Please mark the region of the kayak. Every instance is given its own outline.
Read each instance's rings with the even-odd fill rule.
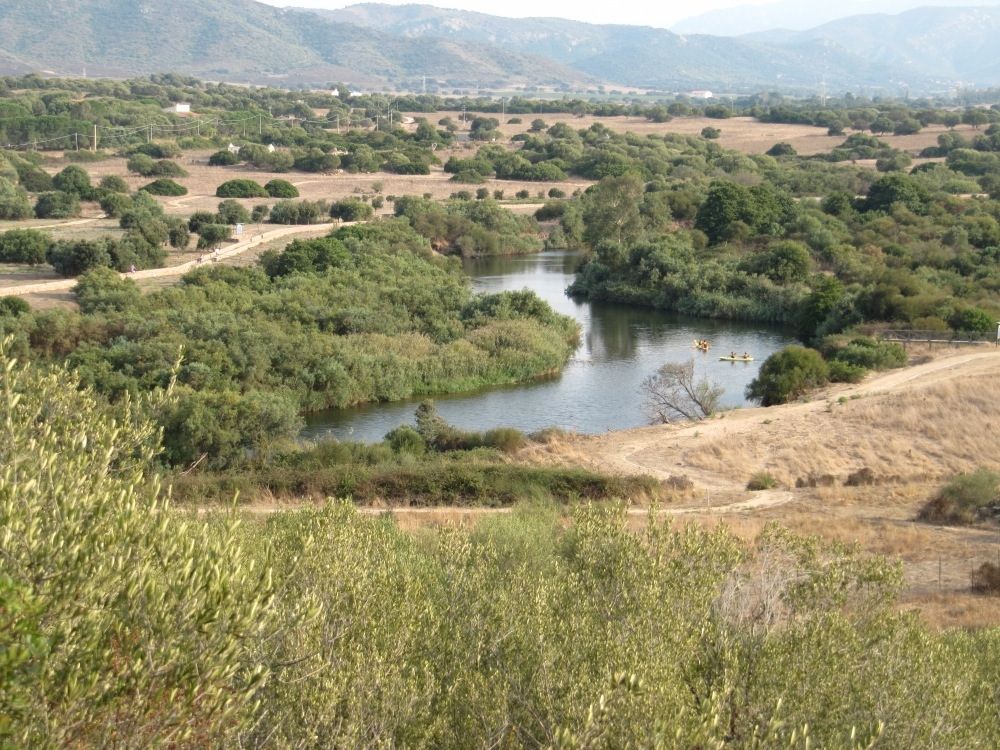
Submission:
[[[719,357],[719,361],[744,362],[750,362],[754,361],[754,357]]]

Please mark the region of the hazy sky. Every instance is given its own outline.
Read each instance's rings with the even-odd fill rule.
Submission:
[[[550,16],[599,23],[637,24],[666,27],[683,18],[709,10],[737,5],[765,5],[773,0],[752,0],[745,2],[730,0],[700,0],[696,3],[686,0],[620,0],[616,2],[600,2],[573,0],[506,0],[502,3],[486,0],[420,0],[425,4],[448,8],[455,8],[511,17]],[[260,0],[271,5],[320,8],[337,8],[355,4],[361,0]],[[413,4],[416,0],[375,0],[394,5]],[[814,0],[801,0],[808,3]]]
[[[491,0],[421,0],[426,4],[449,8],[456,8],[512,17],[543,16],[558,17],[597,23],[637,24],[650,26],[669,27],[678,21],[709,11],[737,6],[763,6],[776,4],[795,7],[801,15],[811,5],[821,14],[830,14],[830,0],[696,0],[618,0],[614,2],[599,2],[582,0],[506,0],[502,4]],[[843,7],[851,6],[847,13],[886,11],[897,12],[906,8],[933,5],[998,5],[999,0],[849,0]],[[361,0],[260,0],[271,5],[320,8],[337,8],[356,3]],[[412,3],[416,0],[373,0],[398,5]]]

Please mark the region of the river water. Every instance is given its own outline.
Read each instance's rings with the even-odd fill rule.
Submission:
[[[591,434],[649,424],[639,389],[642,381],[667,361],[680,362],[695,358],[697,376],[704,375],[725,388],[723,403],[731,408],[745,405],[744,388],[756,375],[760,365],[771,353],[794,341],[788,332],[755,324],[685,318],[652,309],[572,300],[565,294],[581,258],[571,251],[552,251],[526,256],[484,258],[465,262],[476,292],[531,289],[558,311],[581,322],[581,346],[559,376],[516,386],[496,388],[481,392],[435,398],[438,411],[448,422],[466,430],[482,430],[507,425],[529,432],[552,426]],[[375,443],[397,425],[411,423],[419,399],[320,412],[308,416],[302,437],[308,439],[334,438]],[[731,352],[752,354],[754,362],[721,362],[718,358]],[[709,339],[713,345],[709,354],[700,353],[691,346],[695,339]]]

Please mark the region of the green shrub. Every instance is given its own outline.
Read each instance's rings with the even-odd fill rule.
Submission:
[[[128,193],[129,189],[127,184],[124,179],[117,175],[107,175],[100,180],[99,187],[102,190],[114,193]]]
[[[317,223],[321,221],[327,216],[328,208],[324,202],[300,201],[281,201],[270,209],[269,222],[279,224],[296,224],[303,225]]]
[[[1000,514],[1000,474],[981,469],[972,473],[960,475],[951,480],[929,501],[924,505],[918,515],[918,519],[929,523],[953,525],[968,525],[988,519],[995,520]]]
[[[757,377],[747,386],[746,397],[750,400],[759,402],[765,406],[779,405],[801,397],[810,391],[827,383],[829,376],[828,366],[818,351],[794,345],[786,348],[770,356],[763,365]]]
[[[71,164],[53,177],[53,185],[55,190],[75,195],[79,198],[85,199],[89,199],[92,191],[89,174],[81,167]]]
[[[166,159],[155,160],[149,156],[139,153],[129,158],[127,162],[127,169],[145,177],[182,177],[187,176],[187,172],[174,162]]]
[[[73,218],[80,214],[80,203],[79,198],[76,194],[57,191],[44,193],[39,196],[35,206],[35,214],[38,218],[53,219]]]
[[[123,311],[134,307],[141,297],[141,293],[133,280],[122,278],[118,272],[106,267],[95,267],[80,276],[73,291],[81,310],[88,313],[93,312]]]
[[[232,225],[249,223],[250,219],[250,213],[243,205],[232,199],[227,199],[218,204],[215,223]]]
[[[0,317],[17,317],[27,314],[32,310],[30,306],[23,298],[12,296],[0,297]]]
[[[761,471],[754,474],[747,483],[747,490],[752,491],[761,491],[776,488],[779,484],[776,478],[768,472]]]
[[[153,195],[164,196],[179,196],[186,195],[189,190],[175,181],[168,178],[160,178],[140,188],[141,191],[147,192]]]
[[[78,276],[94,268],[111,266],[112,261],[107,242],[99,240],[61,240],[51,245],[47,251],[47,260],[59,274],[68,277]]]
[[[408,425],[402,425],[389,432],[385,437],[386,441],[391,447],[394,452],[418,456],[426,453],[427,447],[426,443],[422,436],[412,427]]]
[[[236,154],[232,153],[227,148],[216,152],[211,155],[208,162],[210,166],[231,166],[240,163],[240,157]]]
[[[828,362],[829,381],[837,383],[858,383],[863,380],[868,371],[865,367],[836,359]]]
[[[374,210],[371,205],[361,200],[352,198],[347,198],[335,202],[331,205],[329,214],[332,218],[347,222],[365,221],[374,217]]]
[[[265,191],[270,197],[286,199],[299,197],[299,191],[294,185],[286,180],[278,179],[274,179],[266,183],[264,187]]]
[[[907,363],[908,357],[905,350],[901,344],[894,342],[883,342],[865,337],[854,338],[846,347],[837,351],[834,356],[836,360],[847,364],[871,370],[881,370],[901,367]]]
[[[223,224],[208,223],[199,225],[197,231],[199,238],[197,245],[198,249],[211,249],[215,248],[231,237],[233,231],[231,226]]]
[[[9,263],[20,263],[34,265],[46,262],[46,251],[51,241],[50,236],[38,230],[28,229],[15,229],[0,234],[0,262]]]
[[[216,197],[225,198],[256,198],[269,197],[263,186],[253,180],[245,179],[233,179],[219,185],[216,191]]]

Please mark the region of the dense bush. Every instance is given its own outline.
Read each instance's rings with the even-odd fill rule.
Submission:
[[[81,167],[74,165],[70,165],[54,176],[52,180],[54,190],[75,195],[82,199],[91,199],[92,191],[89,174]]]
[[[30,305],[22,298],[13,296],[0,297],[0,316],[17,317],[29,313],[31,309]]]
[[[107,267],[111,265],[111,258],[106,242],[98,240],[94,241],[80,240],[71,241],[61,240],[51,245],[47,252],[47,260],[59,274],[69,277],[78,276],[89,270],[100,267]]]
[[[227,199],[219,203],[215,217],[215,223],[232,225],[249,223],[250,219],[250,213],[244,206],[235,200],[231,199]]]
[[[128,193],[129,189],[127,184],[124,179],[117,175],[107,175],[102,178],[99,183],[100,190],[113,193]]]
[[[208,162],[210,166],[231,166],[240,163],[240,157],[236,154],[226,149],[215,152],[211,155]]]
[[[796,399],[827,382],[829,377],[828,366],[818,351],[798,346],[789,346],[772,355],[764,362],[758,375],[746,388],[746,397],[750,400],[759,402],[764,406],[771,406],[785,403]]]
[[[404,196],[397,199],[394,204],[395,216],[406,218],[414,229],[429,240],[433,248],[440,252],[459,254],[468,257],[495,255],[516,255],[540,250],[539,228],[531,218],[515,214],[485,196],[477,202],[457,200],[443,204],[418,197]]]
[[[327,218],[329,209],[325,203],[321,201],[316,202],[306,201],[280,201],[269,210],[269,221],[278,224],[309,224],[318,223]]]
[[[216,191],[216,197],[225,198],[248,198],[269,197],[263,186],[253,180],[245,179],[235,179],[223,183],[219,185]]]
[[[38,218],[57,219],[70,218],[78,216],[80,212],[80,202],[77,194],[55,191],[48,193],[44,193],[39,196],[34,209],[35,214]]]
[[[938,493],[925,504],[918,515],[919,520],[937,524],[966,525],[988,520],[996,520],[1000,515],[1000,474],[984,470],[978,470],[972,473],[960,475],[944,485]]]
[[[434,255],[423,238],[398,219],[374,223],[342,228],[332,238],[293,242],[282,254],[264,254],[261,268],[206,267],[187,275],[181,285],[146,295],[130,310],[73,316],[59,332],[36,340],[40,351],[72,352],[72,361],[89,384],[112,397],[167,385],[181,345],[185,356],[177,382],[186,395],[164,420],[169,460],[184,464],[207,453],[210,466],[241,459],[244,450],[261,450],[271,441],[288,436],[301,412],[365,402],[470,390],[493,384],[518,382],[561,367],[576,345],[577,327],[529,294],[519,292],[474,298],[459,267]],[[64,273],[78,274],[97,265],[112,265],[115,246],[104,243],[57,243]],[[199,226],[203,248],[210,226]]]
[[[778,487],[778,480],[768,472],[762,471],[754,474],[747,483],[747,490],[752,491],[758,491],[769,490]]]
[[[884,370],[903,366],[907,363],[908,357],[902,345],[894,342],[881,342],[865,337],[852,339],[845,347],[835,350],[834,359],[849,365],[870,370]]]
[[[371,205],[359,199],[347,198],[335,202],[330,206],[329,214],[332,218],[347,222],[353,222],[369,220],[374,217],[374,210]]]
[[[35,265],[46,262],[46,251],[51,241],[48,235],[38,230],[28,229],[15,229],[0,234],[0,262],[9,263],[20,263]]]
[[[208,223],[199,225],[196,231],[199,236],[197,245],[198,249],[213,249],[219,246],[223,242],[231,238],[233,230],[231,226],[226,224]]]
[[[128,170],[145,177],[187,177],[187,172],[174,162],[167,159],[156,160],[149,156],[139,153],[129,158],[126,165]]]
[[[299,197],[299,192],[296,187],[286,180],[274,179],[264,185],[265,192],[271,197],[287,199]]]
[[[153,195],[164,196],[180,196],[188,194],[187,188],[168,178],[159,178],[139,189]]]

